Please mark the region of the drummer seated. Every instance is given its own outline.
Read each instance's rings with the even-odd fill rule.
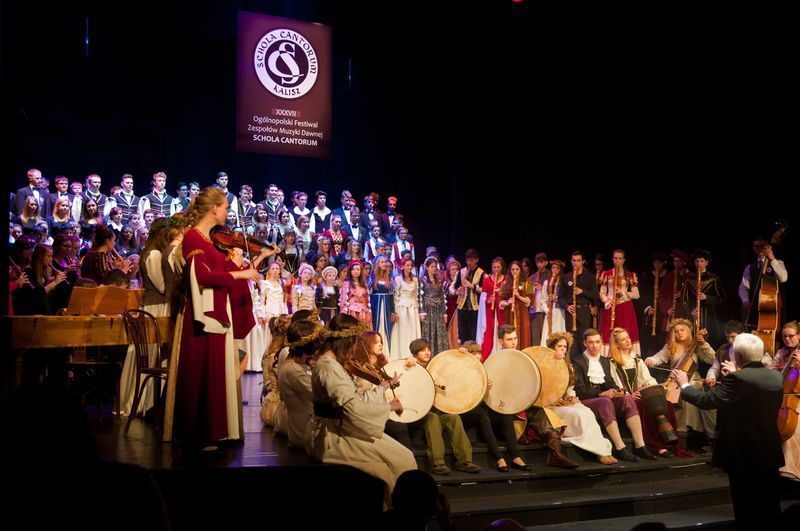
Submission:
[[[426,454],[433,473],[439,475],[449,474],[449,469],[446,465],[444,457],[445,449],[443,431],[447,431],[453,451],[457,461],[456,469],[463,472],[474,473],[480,472],[481,468],[472,462],[472,447],[459,415],[443,413],[437,410],[433,409],[420,420],[404,426],[411,430],[421,426],[424,431],[426,442]],[[425,368],[431,358],[430,344],[425,339],[416,339],[411,342],[409,347],[416,363]]]
[[[531,471],[530,466],[524,461],[520,455],[514,423],[517,415],[496,413],[482,401],[477,407],[463,414],[462,419],[475,426],[478,432],[487,445],[490,453],[496,460],[496,470],[505,473],[509,472],[511,467],[523,471]],[[503,325],[498,328],[498,344],[501,349],[516,349],[518,340],[516,330],[512,325]],[[473,355],[478,361],[482,363],[482,347],[474,341],[465,341],[459,351]],[[495,429],[505,439],[506,449],[505,454],[501,452]],[[486,388],[491,388],[492,380],[488,379]]]
[[[609,359],[601,355],[603,349],[602,338],[599,331],[590,328],[583,333],[583,341],[586,350],[572,359],[575,376],[575,393],[582,402],[593,411],[598,420],[604,427],[614,446],[612,455],[619,459],[635,462],[640,458],[653,460],[657,459],[645,446],[641,421],[635,399],[617,386],[612,377]],[[617,418],[624,418],[634,440],[635,448],[633,452],[627,447],[622,439],[617,422]]]

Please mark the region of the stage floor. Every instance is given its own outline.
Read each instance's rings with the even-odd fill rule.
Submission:
[[[371,529],[370,523],[377,518],[383,507],[383,482],[349,466],[320,464],[311,461],[303,450],[290,449],[286,437],[277,437],[271,429],[264,426],[260,418],[261,374],[245,374],[242,380],[243,395],[248,402],[243,408],[245,441],[231,444],[213,455],[184,454],[181,444],[163,443],[151,420],[133,419],[128,435],[124,435],[125,416],[120,421],[108,415],[94,423],[99,458],[138,465],[150,470],[161,489],[175,531],[218,528],[229,529],[257,529],[265,526],[274,529]],[[341,509],[352,503],[354,498],[358,500],[356,506],[346,512]],[[353,516],[359,524],[353,526]]]
[[[352,467],[314,463],[303,450],[290,449],[287,440],[263,425],[260,417],[262,374],[250,373],[242,377],[245,441],[231,445],[215,456],[184,455],[179,444],[162,443],[152,421],[135,418],[126,437],[123,423],[108,415],[94,422],[99,457],[149,468],[163,490],[175,529],[203,528],[211,521],[226,524],[211,508],[213,503],[207,492],[223,493],[230,504],[243,503],[239,516],[242,529],[261,523],[265,512],[281,515],[273,522],[303,528],[341,524],[352,529],[352,513],[358,513],[361,529],[381,511],[381,483]],[[512,516],[527,526],[589,521],[599,518],[613,527],[614,518],[637,515],[640,520],[664,518],[668,523],[674,510],[679,517],[669,528],[682,528],[676,521],[692,517],[709,527],[730,528],[732,514],[728,499],[727,476],[709,466],[710,455],[603,466],[570,445],[564,445],[568,455],[582,463],[577,470],[557,469],[546,465],[547,450],[540,444],[521,447],[522,455],[532,467],[532,472],[511,471],[505,475],[495,470],[484,444],[475,444],[473,460],[484,466],[479,474],[452,473],[448,476],[434,476],[450,499],[453,515],[460,529],[479,529],[500,516]],[[319,498],[317,513],[305,511],[305,498]],[[360,500],[358,506],[349,513],[338,510],[352,498]],[[419,466],[426,466],[424,449],[414,450]]]
[[[139,465],[148,469],[168,469],[189,467],[220,468],[322,466],[310,460],[304,450],[290,449],[286,437],[276,437],[271,428],[265,427],[260,417],[262,382],[261,373],[248,373],[242,376],[242,394],[247,403],[243,406],[244,442],[233,444],[220,455],[199,459],[185,457],[179,444],[161,442],[161,434],[154,429],[154,424],[139,417],[134,419],[126,437],[124,429],[127,416],[120,421],[107,417],[95,423],[95,432],[100,458]]]

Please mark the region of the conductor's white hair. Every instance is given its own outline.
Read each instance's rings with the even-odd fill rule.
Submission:
[[[761,361],[764,355],[764,344],[761,338],[755,335],[747,333],[737,335],[734,341],[733,346],[734,351],[738,354],[741,360],[742,364],[744,364],[756,361]]]

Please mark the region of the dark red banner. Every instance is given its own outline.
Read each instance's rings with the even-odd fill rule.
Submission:
[[[238,23],[238,44],[237,151],[242,151],[297,156],[330,158],[332,153],[331,30],[329,26],[248,12],[240,11]]]

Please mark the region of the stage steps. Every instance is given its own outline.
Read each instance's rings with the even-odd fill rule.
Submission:
[[[504,474],[496,470],[494,460],[485,445],[473,444],[473,460],[483,467],[479,475],[455,471],[455,459],[448,448],[445,459],[452,472],[445,476],[434,476],[441,490],[449,497],[453,521],[460,530],[480,529],[494,520],[505,517],[512,518],[525,526],[564,525],[572,530],[577,522],[626,518],[630,517],[637,521],[659,521],[662,514],[677,526],[683,521],[669,514],[689,511],[686,521],[699,518],[707,526],[728,526],[732,521],[732,512],[726,513],[722,507],[730,503],[727,475],[710,466],[710,455],[700,454],[690,458],[660,458],[656,461],[644,460],[634,463],[621,461],[615,465],[602,465],[595,460],[594,456],[568,444],[563,445],[564,453],[581,465],[578,469],[566,470],[545,465],[549,450],[540,443],[520,446],[521,456],[533,469],[528,472],[514,470]],[[414,453],[421,468],[428,468],[424,450],[417,449]],[[623,521],[608,529],[627,529]]]
[[[513,469],[508,473],[501,473],[496,470],[496,461],[484,443],[475,441],[472,436],[473,462],[482,467],[480,474],[468,474],[455,471],[456,461],[448,441],[445,436],[446,451],[445,456],[446,463],[451,470],[449,476],[435,476],[438,483],[459,483],[480,476],[482,481],[488,480],[504,480],[511,477],[524,476],[547,477],[562,476],[566,471],[546,465],[549,451],[542,443],[519,444],[520,454],[524,461],[532,467],[532,472],[524,472]],[[565,455],[582,466],[577,471],[594,470],[604,473],[612,471],[647,468],[654,463],[668,465],[705,463],[710,462],[710,454],[704,454],[699,448],[693,458],[660,458],[656,461],[642,460],[637,463],[621,461],[615,465],[602,465],[597,462],[595,455],[567,443],[562,443],[562,450]],[[431,468],[426,456],[424,439],[412,436],[413,451],[419,468],[427,471]],[[634,448],[632,439],[624,439],[629,448]],[[505,455],[506,447],[500,443],[500,450]],[[659,465],[655,468],[664,468]],[[571,474],[570,470],[565,473]]]
[[[556,524],[630,516],[644,516],[648,519],[660,519],[659,513],[705,508],[730,503],[727,476],[702,463],[694,465],[659,468],[655,465],[638,469],[617,470],[604,473],[589,470],[548,479],[524,478],[492,483],[480,482],[459,485],[447,484],[439,486],[450,500],[453,519],[459,529],[479,529],[492,521],[503,517],[512,518],[524,525]]]
[[[560,530],[581,531],[617,531],[630,529],[644,522],[661,522],[670,530],[710,529],[719,530],[735,529],[733,508],[730,503],[642,516],[642,515],[564,523],[555,525],[525,526],[526,531],[556,531]]]

